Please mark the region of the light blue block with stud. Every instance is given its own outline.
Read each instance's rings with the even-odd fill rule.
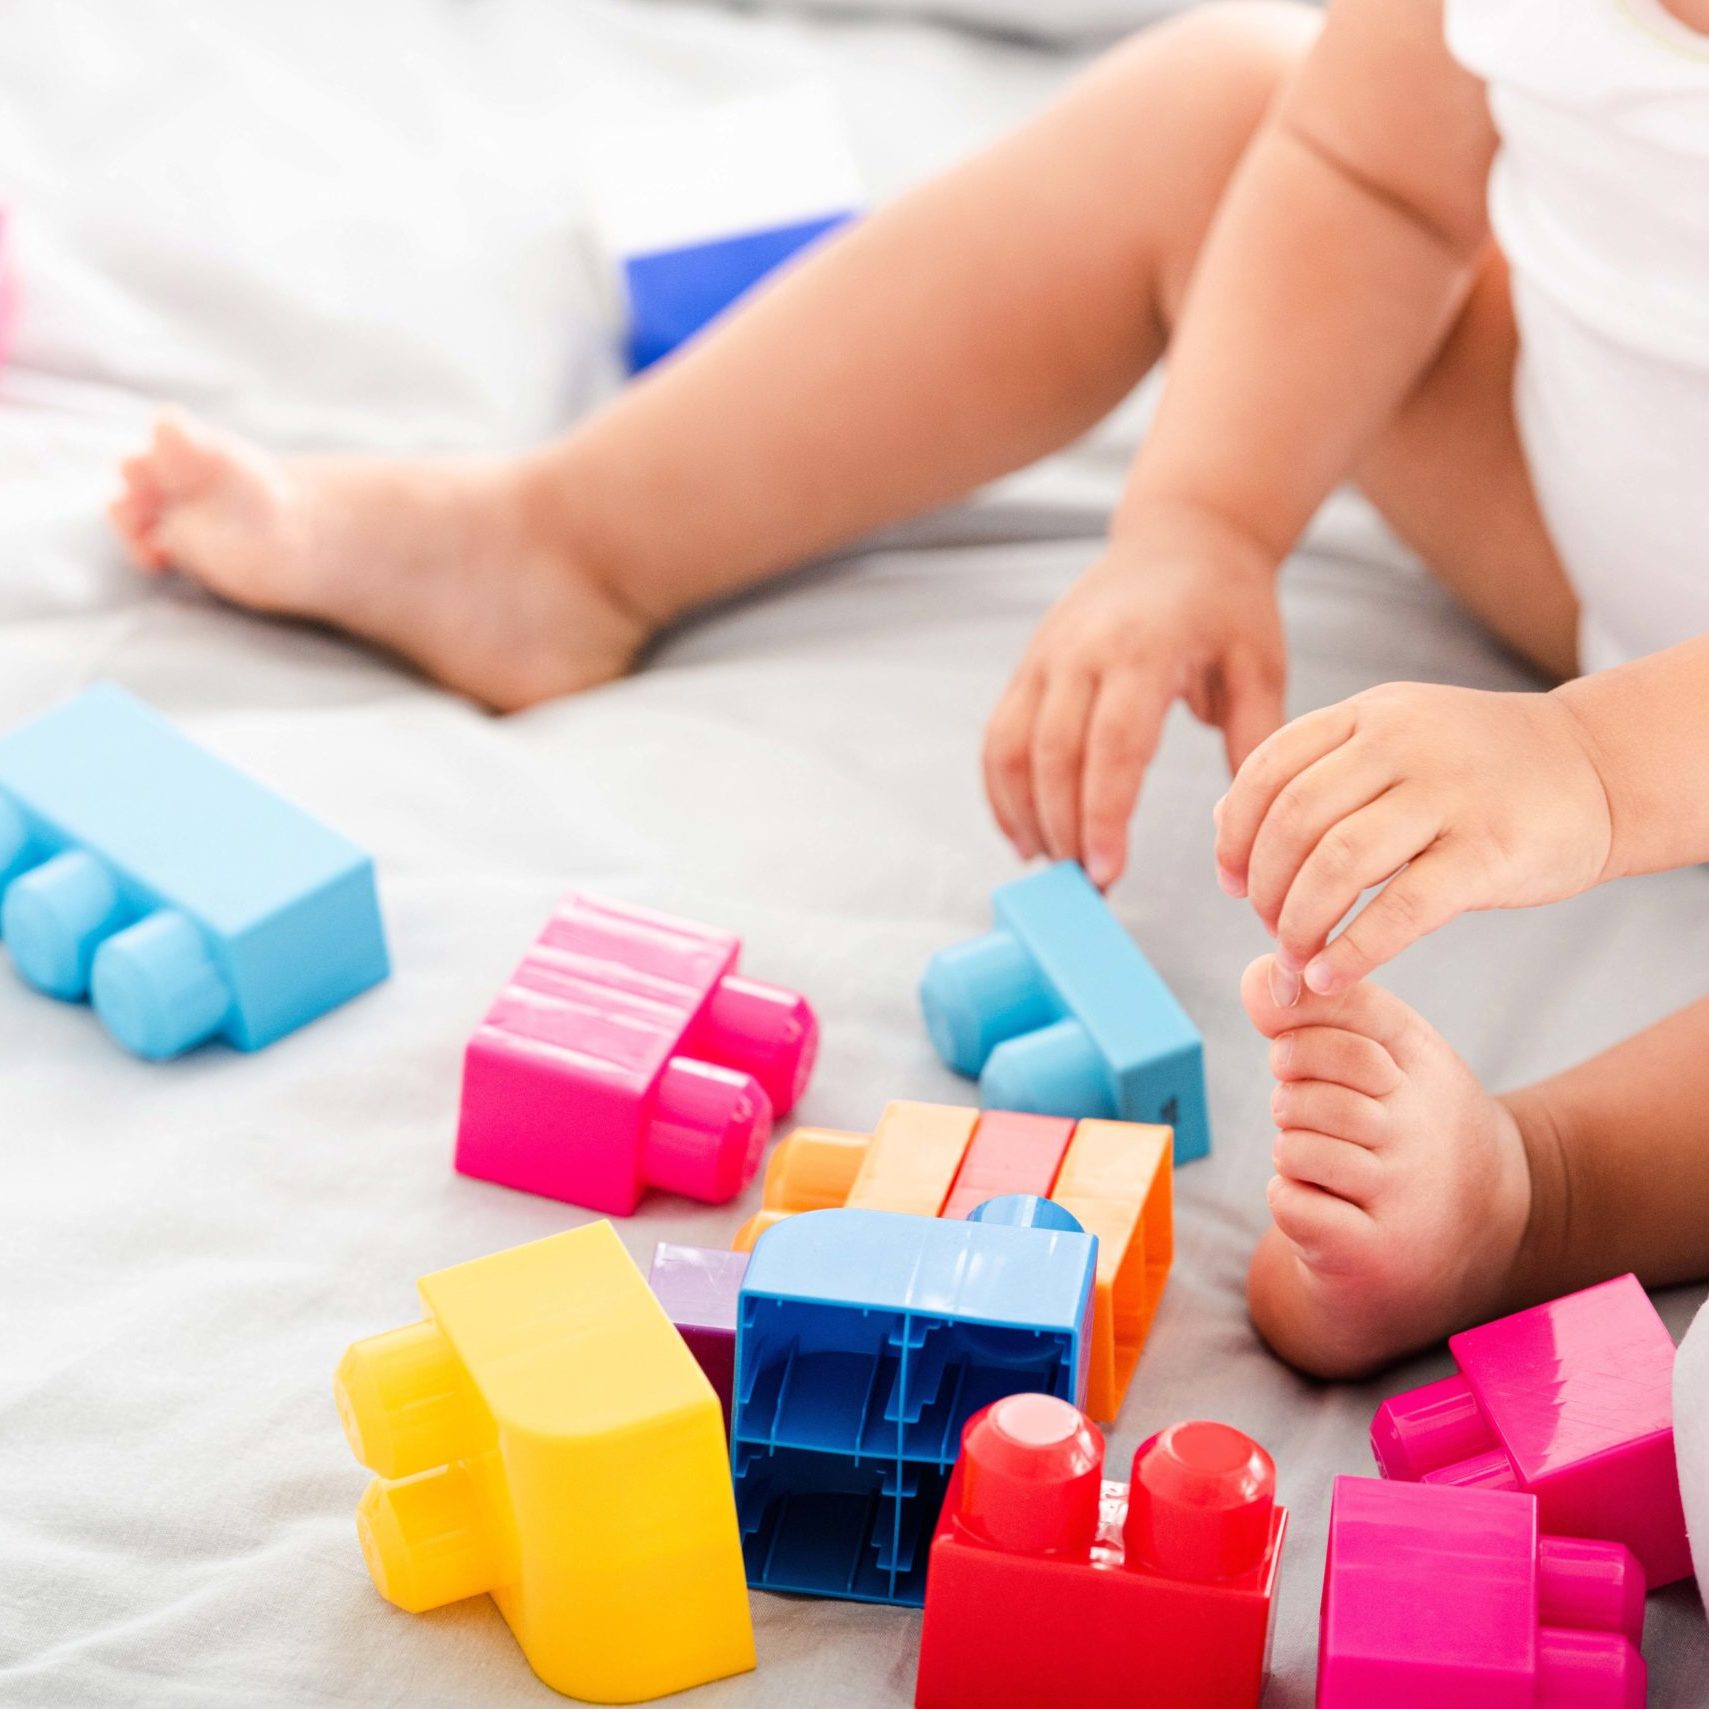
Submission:
[[[108,1031],[124,1048],[146,1059],[171,1058],[217,1035],[241,1050],[259,1049],[386,977],[389,967],[371,860],[360,848],[186,738],[161,715],[115,684],[100,684],[0,739],[0,936],[19,976],[36,989],[65,1001],[89,1000]]]
[[[1102,1118],[1168,1125],[1174,1129],[1176,1162],[1203,1157],[1210,1147],[1201,1035],[1076,862],[1061,862],[1000,887],[994,894],[995,929],[937,954],[928,965],[920,990],[926,1024],[937,1051],[950,1068],[977,1081],[984,1107],[1078,1118]]]

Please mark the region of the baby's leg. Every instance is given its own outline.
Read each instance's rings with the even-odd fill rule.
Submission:
[[[560,443],[514,463],[279,462],[179,421],[164,424],[152,450],[132,463],[113,520],[139,563],[178,568],[242,604],[329,620],[403,653],[446,682],[498,707],[514,707],[621,673],[650,631],[681,611],[1021,466],[1083,433],[1127,393],[1159,356],[1220,193],[1280,81],[1308,48],[1315,11],[1283,0],[1237,0],[1158,27],[1120,49],[1023,131],[832,240]]]
[[[1461,1328],[1632,1269],[1649,1286],[1709,1276],[1709,1000],[1702,1001],[1564,1074],[1499,1099],[1486,1092],[1438,1033],[1393,995],[1367,982],[1334,1000],[1306,993],[1295,1007],[1279,1007],[1269,994],[1268,957],[1249,969],[1242,994],[1258,1028],[1274,1040],[1276,1168],[1268,1193],[1275,1224],[1253,1254],[1248,1298],[1255,1323],[1277,1352],[1304,1371],[1336,1377],[1361,1375]]]

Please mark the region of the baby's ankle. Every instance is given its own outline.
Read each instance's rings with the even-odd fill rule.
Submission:
[[[1570,1149],[1565,1121],[1558,1101],[1546,1083],[1503,1094],[1496,1099],[1511,1114],[1522,1141],[1522,1151],[1529,1174],[1530,1207],[1504,1290],[1512,1310],[1555,1298],[1577,1284],[1570,1279],[1583,1267],[1583,1254],[1577,1250],[1571,1223]]]

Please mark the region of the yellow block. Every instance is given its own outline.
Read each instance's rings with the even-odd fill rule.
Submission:
[[[1079,1122],[1049,1196],[1098,1238],[1094,1319],[1086,1411],[1099,1420],[1117,1418],[1165,1285],[1172,1258],[1172,1130],[1168,1127],[1089,1119]]]
[[[886,1107],[845,1202],[848,1207],[937,1216],[948,1198],[981,1113],[976,1109],[895,1100]]]
[[[425,1320],[351,1345],[333,1385],[340,1415],[356,1458],[379,1474],[358,1504],[358,1535],[375,1585],[386,1598],[414,1613],[484,1591],[492,1594],[537,1675],[556,1690],[599,1704],[640,1702],[751,1669],[756,1659],[721,1413],[718,1398],[606,1221],[422,1277]]]

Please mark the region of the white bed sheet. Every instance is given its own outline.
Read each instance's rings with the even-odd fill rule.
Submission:
[[[634,680],[499,723],[332,636],[252,619],[123,570],[97,516],[112,468],[159,398],[179,397],[283,446],[491,445],[541,433],[610,383],[595,337],[601,297],[576,240],[575,137],[617,109],[819,75],[839,89],[873,184],[885,192],[1009,123],[1061,83],[1064,62],[922,28],[790,23],[631,0],[134,5],[16,0],[0,14],[0,194],[22,206],[31,298],[18,361],[0,383],[0,725],[106,674],[153,698],[199,736],[375,849],[398,970],[389,985],[253,1060],[214,1049],[163,1069],[125,1059],[83,1012],[0,986],[0,1705],[481,1704],[549,1702],[485,1600],[409,1618],[375,1597],[355,1548],[350,1512],[364,1480],[337,1431],[328,1377],[346,1341],[413,1316],[415,1275],[584,1220],[570,1209],[456,1177],[448,1165],[462,1039],[556,894],[579,882],[739,928],[755,970],[813,994],[826,1044],[802,1120],[861,1127],[893,1096],[961,1097],[918,1026],[912,988],[930,950],[977,929],[1010,862],[981,806],[975,762],[981,721],[1041,609],[1088,558],[1131,436],[1124,426],[976,505],[881,541],[681,630]],[[1295,1521],[1284,1578],[1270,1709],[1308,1705],[1329,1477],[1369,1469],[1363,1430],[1380,1394],[1441,1373],[1438,1355],[1363,1390],[1304,1383],[1263,1354],[1242,1315],[1243,1261],[1264,1222],[1268,1082],[1234,989],[1262,934],[1211,878],[1208,807],[1223,787],[1215,740],[1183,720],[1169,731],[1115,904],[1206,1031],[1217,1152],[1180,1173],[1177,1267],[1111,1456],[1180,1415],[1227,1417],[1272,1449]],[[1695,932],[1709,878],[1697,870],[1618,887],[1554,911],[1466,920],[1407,955],[1390,982],[1439,1021],[1480,1072],[1507,1082],[1552,1068],[1702,993]],[[1336,511],[1288,576],[1296,709],[1401,675],[1501,686],[1523,678],[1350,507]],[[908,1703],[919,1619],[888,1609],[755,1596],[761,1669],[701,1694],[707,1707]],[[1709,1639],[1694,1589],[1651,1599],[1652,1705],[1709,1702]],[[722,1243],[745,1212],[656,1200],[619,1232],[643,1266],[657,1238]],[[1677,1335],[1702,1289],[1661,1300]]]

